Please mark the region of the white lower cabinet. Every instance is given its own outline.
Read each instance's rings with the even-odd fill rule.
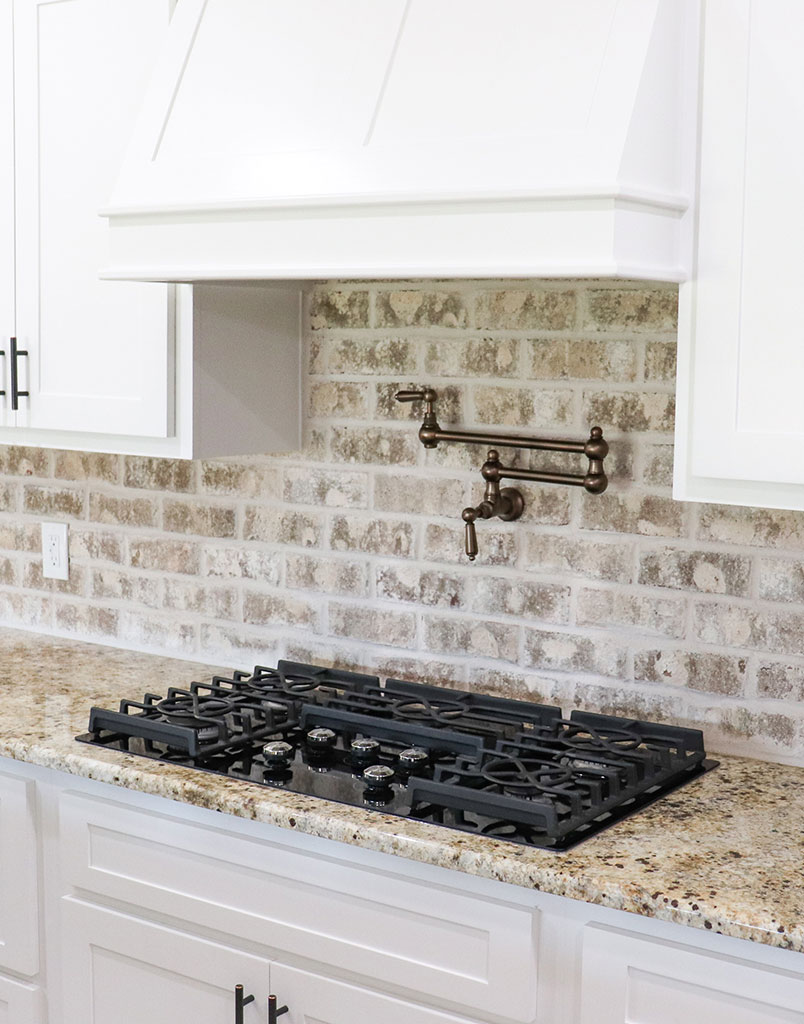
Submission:
[[[583,948],[582,997],[583,1003],[581,1024],[804,1024],[804,976],[751,962],[752,947],[746,942],[745,959],[710,954],[685,944],[664,941],[607,926],[590,925],[585,930]]]
[[[167,926],[140,920],[130,915],[106,909],[66,897],[61,906],[62,944],[62,992],[60,1024],[232,1024],[235,1020],[235,985],[243,985],[244,995],[255,994],[255,1000],[243,1008],[243,1024],[267,1024],[267,1000],[269,985],[269,965],[265,959]]]
[[[39,970],[39,927],[37,830],[35,816],[35,783],[21,776],[13,767],[9,772],[0,771],[0,970],[8,970],[32,978]],[[0,989],[0,1002],[4,998]]]

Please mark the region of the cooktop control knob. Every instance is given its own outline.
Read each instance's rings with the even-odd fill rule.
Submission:
[[[367,737],[360,737],[353,740],[351,744],[351,755],[353,762],[364,764],[369,764],[379,755],[380,749],[380,745],[377,740]]]
[[[399,767],[406,773],[413,774],[423,769],[429,763],[429,755],[425,749],[413,747],[401,751],[398,757]]]
[[[269,768],[278,769],[284,769],[288,767],[293,754],[293,747],[288,743],[284,741],[273,741],[264,745],[262,750],[264,762]]]
[[[367,788],[371,792],[384,791],[388,789],[394,776],[394,771],[390,766],[382,764],[370,765],[365,769],[362,776]]]
[[[336,741],[336,735],[334,731],[325,727],[318,727],[310,730],[307,734],[307,744],[310,749],[319,752],[327,751],[333,747]]]

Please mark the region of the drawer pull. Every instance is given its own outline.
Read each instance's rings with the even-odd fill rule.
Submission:
[[[235,986],[235,1024],[244,1024],[244,1019],[243,1012],[245,1006],[254,1001],[254,994],[245,996],[243,986],[239,984]]]
[[[282,1015],[288,1012],[288,1007],[287,1005],[277,1008],[277,997],[274,995],[269,995],[268,1000],[268,1024],[277,1024],[277,1018]]]

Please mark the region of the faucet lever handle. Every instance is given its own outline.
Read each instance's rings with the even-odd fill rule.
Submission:
[[[424,401],[428,407],[428,412],[432,413],[432,406],[437,398],[437,394],[434,389],[427,387],[419,390],[400,390],[395,395],[395,399],[400,402],[412,403],[418,401]]]
[[[467,520],[465,527],[465,551],[467,556],[470,561],[474,561],[478,553],[478,547],[476,531],[474,521]]]

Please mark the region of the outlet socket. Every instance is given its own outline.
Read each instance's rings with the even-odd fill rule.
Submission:
[[[42,523],[42,539],[43,577],[51,579],[68,580],[69,576],[68,541],[68,525],[63,523]]]

